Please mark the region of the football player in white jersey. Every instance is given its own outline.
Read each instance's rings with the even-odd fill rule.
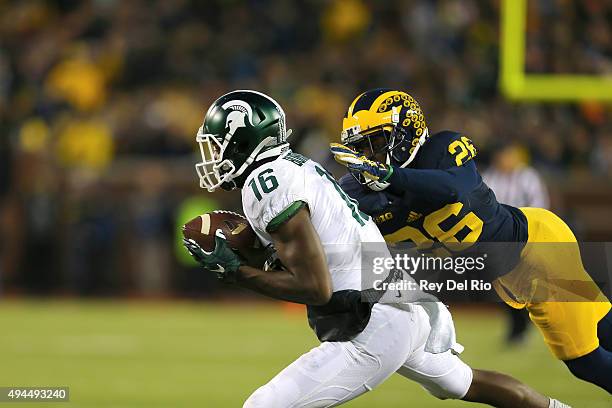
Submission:
[[[321,341],[320,345],[300,357],[250,396],[244,404],[247,408],[328,407],[340,405],[374,388],[396,372],[419,383],[434,396],[443,399],[460,399],[504,407],[542,408],[566,406],[553,399],[547,398],[511,377],[493,372],[471,369],[449,349],[435,354],[424,350],[431,330],[430,321],[424,308],[418,305],[401,309],[392,305],[362,301],[360,245],[364,242],[385,242],[376,226],[339,187],[333,177],[318,164],[290,151],[284,111],[272,98],[255,91],[241,90],[225,94],[212,104],[197,135],[203,161],[196,166],[201,186],[211,192],[220,187],[224,189],[241,188],[244,213],[258,236],[266,244],[272,243],[284,267],[265,271],[248,266],[228,247],[221,232],[217,231],[214,251],[206,252],[193,241],[185,241],[186,247],[207,271],[215,271],[221,280],[235,283],[271,297],[307,305],[309,323]]]

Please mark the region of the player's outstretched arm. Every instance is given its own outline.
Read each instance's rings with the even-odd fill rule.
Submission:
[[[469,162],[461,166],[453,167],[449,169],[427,169],[395,168],[393,173],[388,180],[393,190],[402,191],[408,191],[415,194],[419,194],[431,196],[441,201],[448,202],[456,201],[462,193],[471,191],[481,182],[476,167],[473,162]]]
[[[275,232],[271,233],[278,256],[287,270],[279,270],[265,271],[244,265],[239,268],[237,276],[237,281],[240,285],[251,289],[262,294],[278,299],[312,305],[322,305],[328,302],[332,294],[332,286],[326,258],[318,236],[311,222],[308,208],[302,208],[290,219],[278,228]]]
[[[332,142],[330,149],[336,161],[345,166],[352,172],[360,173],[367,180],[371,180],[387,184],[391,192],[401,195],[406,191],[414,194],[427,195],[440,202],[455,202],[462,193],[471,191],[482,182],[473,160],[459,162],[448,155],[442,162],[437,164],[438,168],[417,169],[413,168],[404,168],[381,163],[371,160],[348,147]]]

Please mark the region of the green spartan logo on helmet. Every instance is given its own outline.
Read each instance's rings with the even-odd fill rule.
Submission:
[[[200,186],[212,192],[219,187],[230,189],[242,186],[250,168],[259,161],[280,155],[288,149],[287,139],[291,131],[286,129],[285,116],[283,109],[275,100],[260,92],[249,90],[238,90],[223,95],[210,106],[196,137],[203,160],[195,166],[200,182]]]

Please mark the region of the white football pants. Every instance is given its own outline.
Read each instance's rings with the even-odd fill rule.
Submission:
[[[346,402],[378,386],[395,372],[420,384],[435,397],[442,399],[462,399],[472,383],[472,369],[449,351],[439,354],[426,353],[424,348],[430,329],[428,316],[420,306],[414,306],[411,311],[400,310],[390,305],[375,304],[368,326],[350,342],[325,342],[303,355],[275,376],[272,380],[255,391],[244,404],[244,408],[332,407]]]

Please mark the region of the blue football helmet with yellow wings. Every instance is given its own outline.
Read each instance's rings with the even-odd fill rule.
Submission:
[[[341,143],[359,152],[368,158],[380,161],[382,152],[384,155],[384,164],[388,166],[406,167],[414,160],[420,148],[430,136],[423,113],[417,101],[407,93],[402,91],[384,88],[379,88],[362,93],[353,100],[343,120]],[[382,190],[387,186],[377,180],[357,176],[360,182],[375,190]]]

